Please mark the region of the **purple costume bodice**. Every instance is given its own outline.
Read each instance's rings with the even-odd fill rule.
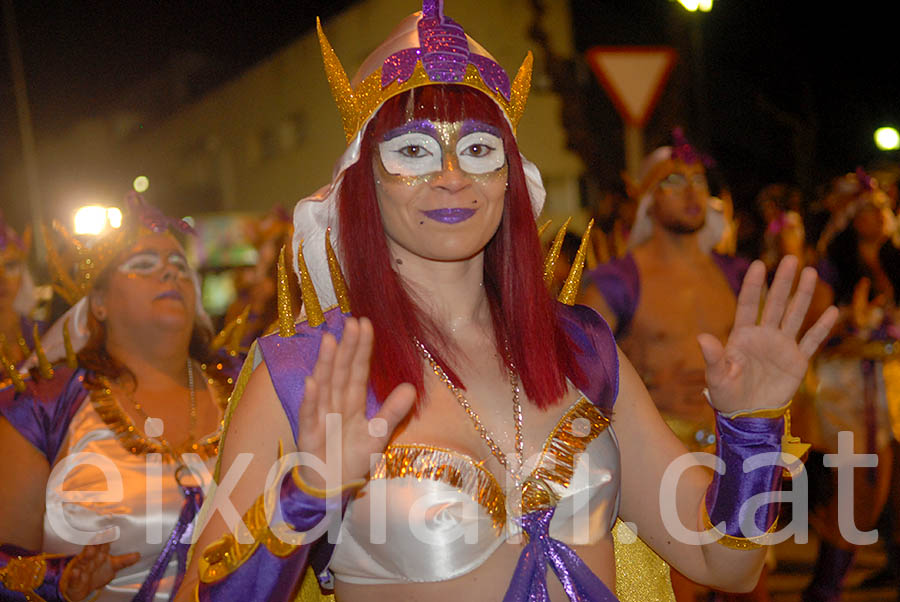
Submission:
[[[52,379],[25,379],[26,390],[18,394],[12,384],[0,391],[0,412],[20,434],[43,454],[51,466],[54,464],[61,445],[66,436],[70,422],[89,394],[83,383],[86,373],[83,368],[71,369],[62,364],[54,367],[55,373]]]
[[[258,339],[258,347],[262,354],[276,392],[291,426],[295,439],[298,431],[297,417],[305,386],[305,379],[312,374],[322,336],[329,332],[339,340],[347,317],[336,308],[325,313],[325,323],[313,328],[305,322],[296,325],[296,336],[284,339],[275,333]],[[618,388],[618,367],[615,343],[605,322],[596,312],[584,306],[568,306],[559,304],[558,316],[565,331],[576,346],[575,355],[582,375],[568,375],[576,387],[605,414],[611,414]],[[379,403],[370,387],[367,393],[367,417],[371,418],[378,411]]]
[[[523,515],[521,527],[533,536],[523,550],[505,599],[514,602],[538,599],[541,591],[546,591],[546,570],[548,566],[556,573],[572,599],[587,599],[613,602],[616,597],[590,570],[573,550],[547,533],[547,528],[555,508],[549,507]],[[567,375],[574,385],[605,416],[611,416],[618,391],[618,358],[614,339],[604,320],[589,307],[561,305],[557,305],[557,317],[571,342],[580,374]],[[339,339],[347,317],[336,308],[325,313],[325,322],[315,328],[303,323],[296,325],[296,335],[288,338],[272,335],[259,339],[258,345],[276,392],[295,436],[298,430],[297,418],[304,391],[306,377],[312,374],[322,337],[327,331]],[[303,546],[290,558],[277,558],[260,551],[239,570],[223,581],[200,589],[200,600],[223,599],[243,591],[259,593],[258,583],[276,569],[280,574],[303,575],[302,565],[310,562],[320,579],[332,547],[318,540],[313,546]],[[295,489],[288,478],[282,487],[282,504],[314,508],[317,501]],[[378,411],[379,403],[370,387],[367,396],[367,416],[371,417]],[[292,524],[302,522],[306,515],[284,509],[285,519]],[[278,595],[264,595],[265,599],[285,599]]]
[[[597,286],[617,320],[615,336],[619,338],[627,333],[628,329],[638,307],[640,298],[640,274],[633,255],[629,253],[623,257],[602,264],[585,274],[585,282]],[[711,256],[735,294],[739,292],[743,278],[749,266],[747,259],[713,253]]]

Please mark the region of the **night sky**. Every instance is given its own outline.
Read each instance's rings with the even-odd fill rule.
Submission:
[[[871,140],[876,125],[900,125],[900,69],[897,65],[898,47],[896,3],[857,2],[845,5],[777,0],[716,0],[712,14],[687,14],[669,0],[570,0],[576,24],[575,39],[579,52],[593,45],[646,44],[675,46],[679,53],[679,64],[646,133],[648,144],[664,143],[672,125],[680,123],[715,156],[736,190],[746,197],[768,181],[805,179],[808,187],[880,157]],[[352,3],[347,0],[272,2],[190,0],[177,2],[117,1],[77,2],[14,0],[35,128],[39,141],[83,119],[116,107],[123,94],[149,75],[189,52],[207,56],[211,65],[190,91],[195,97],[236,75],[312,28],[316,14],[326,18]],[[620,122],[601,91],[589,76],[585,84],[596,99],[589,114],[613,175],[621,168]],[[4,37],[0,68],[0,161],[20,160],[13,92]],[[416,8],[415,2],[397,1],[397,18]],[[704,109],[698,111],[697,81],[706,89]],[[702,70],[697,73],[697,32],[701,40]],[[523,48],[535,47],[534,41],[523,39]],[[521,0],[522,10],[531,10],[531,2]],[[452,0],[446,1],[446,13],[452,16]]]

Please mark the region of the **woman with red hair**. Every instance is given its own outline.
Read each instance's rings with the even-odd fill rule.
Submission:
[[[514,134],[530,83],[530,56],[514,80],[433,1],[402,22],[349,81],[320,27],[319,34],[329,82],[341,110],[348,144],[330,185],[296,205],[294,246],[307,319],[297,324],[282,319],[279,333],[260,339],[247,364],[231,409],[215,494],[187,574],[199,582],[180,590],[185,601],[193,590],[199,600],[292,599],[307,570],[340,600],[498,600],[617,600],[612,526],[617,517],[635,523],[642,538],[684,574],[723,589],[751,589],[764,559],[758,542],[774,525],[777,503],[740,514],[749,497],[778,490],[782,466],[765,466],[744,477],[741,467],[746,456],[780,450],[785,407],[834,317],[831,310],[798,344],[795,339],[816,274],[804,272],[797,296],[787,305],[796,262],[786,261],[774,283],[760,324],[755,318],[765,274],[761,263],[751,268],[739,302],[734,331],[726,346],[707,335],[700,342],[707,360],[710,401],[720,413],[720,454],[729,468],[712,481],[668,430],[631,365],[618,353],[607,325],[591,309],[554,302],[545,289],[535,219],[545,199],[539,173],[519,152]],[[663,497],[663,475],[676,459],[685,465],[680,481]],[[319,596],[315,578],[302,583],[301,598]],[[666,594],[643,591],[635,600]],[[546,579],[549,565],[558,579]]]

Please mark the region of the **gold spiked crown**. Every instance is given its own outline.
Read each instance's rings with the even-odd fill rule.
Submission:
[[[120,253],[134,244],[142,234],[152,232],[164,232],[171,228],[182,232],[193,233],[191,226],[182,220],[166,216],[159,210],[145,203],[142,197],[134,192],[125,197],[121,227],[108,229],[104,234],[93,237],[89,240],[83,240],[71,233],[61,224],[54,220],[53,229],[59,234],[64,244],[60,247],[52,242],[48,229],[43,226],[43,233],[48,254],[48,261],[53,279],[53,289],[72,305],[90,292],[101,274]]]
[[[503,110],[514,132],[524,111],[531,83],[533,60],[530,51],[526,56],[513,82],[485,49],[467,35],[459,24],[443,14],[443,0],[424,0],[422,10],[401,22],[388,39],[369,55],[360,68],[352,84],[317,19],[317,30],[327,79],[341,115],[346,139],[349,144],[376,110],[389,98],[417,87],[436,84],[457,84],[475,88],[493,99]]]

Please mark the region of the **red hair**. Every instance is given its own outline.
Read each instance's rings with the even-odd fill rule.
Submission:
[[[387,100],[364,131],[359,160],[345,171],[338,202],[339,242],[354,316],[367,316],[373,323],[375,338],[370,379],[378,400],[383,400],[393,388],[404,382],[413,383],[423,400],[424,386],[421,355],[413,340],[421,340],[457,386],[464,387],[446,360],[447,346],[443,331],[417,305],[394,270],[379,211],[372,167],[374,146],[384,133],[414,118],[453,122],[471,118],[488,123],[500,129],[508,165],[508,184],[500,226],[484,250],[484,284],[488,296],[498,355],[512,360],[526,394],[542,409],[560,400],[567,390],[566,377],[576,381],[582,377],[572,350],[572,344],[557,319],[557,305],[542,282],[543,259],[517,142],[499,107],[485,95],[465,86],[435,85],[416,88]]]

